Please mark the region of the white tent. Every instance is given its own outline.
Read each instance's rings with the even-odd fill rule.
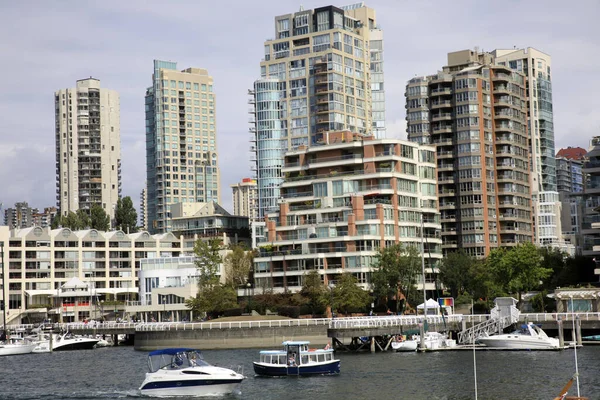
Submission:
[[[440,306],[437,301],[436,301],[431,298],[426,301],[428,310],[433,309],[439,309],[440,307]],[[421,304],[417,306],[418,311],[424,309],[424,303]]]

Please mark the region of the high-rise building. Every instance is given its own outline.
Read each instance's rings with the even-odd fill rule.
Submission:
[[[560,247],[564,240],[561,233],[560,219],[555,218],[561,214],[561,204],[557,190],[557,178],[555,156],[551,70],[551,57],[547,54],[530,47],[522,49],[495,50],[491,52],[497,64],[504,65],[515,71],[522,72],[526,78],[526,92],[528,128],[531,140],[530,148],[531,156],[531,179],[532,195],[535,217],[535,237],[538,245]]]
[[[279,198],[279,187],[283,181],[281,170],[285,152],[303,146],[322,145],[325,132],[345,130],[365,134],[374,134],[381,137],[385,134],[385,106],[383,80],[383,34],[376,24],[374,10],[358,3],[342,8],[330,6],[307,10],[301,8],[298,12],[275,17],[275,38],[266,41],[264,45],[264,58],[260,63],[261,79],[255,82],[250,101],[254,106],[250,129],[253,145],[251,149],[256,155],[255,169],[257,174],[260,219],[269,211],[276,209]]]
[[[557,182],[557,188],[561,205],[561,220],[562,234],[565,241],[573,246],[572,252],[580,253],[582,244],[581,227],[584,214],[584,196],[583,157],[568,158],[566,157],[573,156],[572,152],[562,151],[572,149],[562,149],[557,153],[556,160]]]
[[[89,78],[76,81],[76,88],[62,89],[55,93],[55,113],[57,204],[62,216],[67,215],[70,211],[75,212],[79,209],[90,210],[94,204],[101,205],[110,218],[114,220],[114,209],[121,192],[120,108],[119,94],[113,90],[101,88],[99,79]]]
[[[255,179],[249,178],[243,178],[241,182],[231,185],[233,196],[233,208],[234,210],[233,215],[238,216],[244,216],[248,217],[250,221],[256,221],[258,214],[258,203],[257,184]]]
[[[213,89],[213,80],[206,69],[190,68],[179,71],[175,62],[154,60],[153,85],[147,89],[145,98],[146,108],[147,206],[147,223],[150,232],[162,232],[169,231],[171,225],[170,206],[177,203],[192,202],[220,202],[221,195],[216,136],[216,101]]]
[[[29,227],[34,226],[34,215],[38,213],[38,209],[29,207],[28,202],[18,202],[14,204],[14,208],[9,208],[5,209],[4,218],[4,224],[10,228],[25,228]]]
[[[583,256],[595,257],[597,269],[594,271],[598,273],[600,265],[600,136],[596,136],[591,139],[590,146],[584,161],[582,170],[585,177],[584,181],[585,185],[583,194],[584,200],[583,204],[584,212],[581,231],[583,236],[582,251]]]
[[[33,225],[38,226],[43,228],[51,226],[52,222],[58,213],[58,209],[55,207],[45,207],[43,212],[38,212],[33,214]]]
[[[415,284],[431,293],[435,291],[437,267],[442,258],[436,178],[435,148],[397,139],[381,139],[347,132],[326,132],[323,146],[306,147],[286,153],[284,168],[287,177],[281,188],[282,201],[278,210],[265,216],[265,234],[258,242],[259,253],[254,260],[254,272],[255,286],[277,292],[296,292],[302,289],[307,271],[316,270],[328,284],[342,273],[351,273],[365,290],[371,287],[371,273],[379,249],[400,243],[417,248],[422,253],[425,271],[425,282],[417,275]]]
[[[437,155],[438,190],[442,229],[442,247],[446,253],[462,247],[471,256],[484,257],[494,248],[533,241],[533,222],[531,198],[529,151],[529,133],[527,127],[527,111],[525,74],[494,63],[492,54],[466,50],[448,54],[448,64],[435,75],[413,78],[408,82],[406,90],[407,128],[409,139],[422,143],[436,144]]]
[[[139,212],[140,218],[140,228],[145,231],[148,231],[147,214],[147,190],[145,186],[141,191],[140,196],[140,214]]]

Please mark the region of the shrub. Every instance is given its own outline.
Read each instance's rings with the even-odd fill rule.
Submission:
[[[292,318],[298,318],[300,314],[300,307],[298,306],[280,306],[278,311],[278,315],[285,316]]]
[[[223,310],[222,315],[225,317],[237,316],[241,316],[242,314],[242,309],[240,308],[234,308],[230,309],[227,309]]]

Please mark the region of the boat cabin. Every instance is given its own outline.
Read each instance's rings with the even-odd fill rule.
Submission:
[[[283,343],[283,350],[269,351],[260,351],[260,363],[285,365],[289,367],[311,364],[317,364],[333,361],[334,357],[333,349],[317,349],[308,347],[309,342],[293,342],[289,341]]]
[[[150,352],[148,356],[148,367],[150,372],[154,372],[160,369],[183,369],[198,366],[209,366],[209,364],[204,361],[201,350],[181,348],[169,348]]]

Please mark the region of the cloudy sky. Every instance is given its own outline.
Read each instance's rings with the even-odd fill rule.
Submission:
[[[332,4],[328,1],[304,0],[155,1],[151,0],[56,1],[0,0],[0,111],[0,200],[5,207],[24,200],[39,208],[55,204],[54,90],[75,86],[75,80],[91,76],[100,79],[103,87],[117,90],[121,97],[121,130],[123,195],[130,195],[137,206],[145,177],[144,94],[151,81],[153,59],[177,61],[179,69],[190,67],[206,68],[214,78],[217,101],[217,125],[223,205],[232,211],[230,185],[249,175],[247,90],[259,75],[264,40],[274,37],[274,16],[297,11],[301,4],[307,9]],[[481,49],[536,47],[552,56],[553,88],[556,147],[577,146],[587,148],[591,136],[600,134],[600,0],[553,1],[438,1],[372,0],[365,3],[376,10],[378,23],[384,28],[386,102],[388,137],[405,138],[404,85],[413,76],[434,73],[445,64],[447,52],[477,47]]]

